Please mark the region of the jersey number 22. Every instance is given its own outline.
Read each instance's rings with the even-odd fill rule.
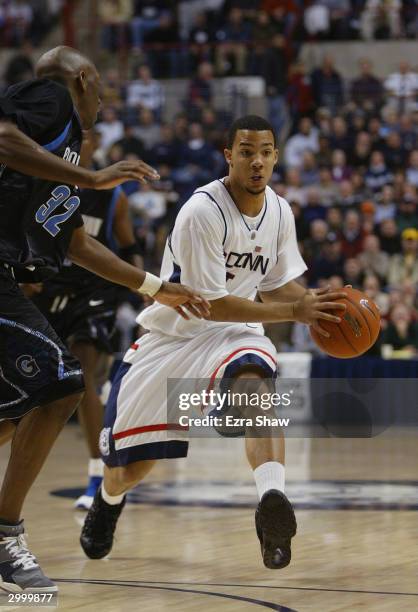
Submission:
[[[60,225],[70,218],[80,204],[80,198],[76,196],[71,196],[71,191],[69,187],[65,185],[60,185],[54,189],[51,194],[52,197],[44,204],[42,204],[36,213],[35,218],[38,223],[43,224],[43,228],[54,237],[60,232]],[[63,203],[66,211],[58,214],[52,215],[53,211]]]

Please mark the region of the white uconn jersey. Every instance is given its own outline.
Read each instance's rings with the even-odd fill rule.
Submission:
[[[271,291],[298,277],[307,269],[298,249],[293,215],[287,201],[277,196],[271,188],[267,187],[263,207],[258,216],[253,218],[242,215],[232,199],[222,180],[216,180],[196,190],[179,212],[172,232],[167,241],[160,275],[162,279],[185,284],[191,287],[209,300],[216,300],[229,294],[253,300],[258,291]],[[189,321],[184,320],[173,310],[155,303],[140,314],[137,320],[145,329],[179,337],[191,337],[211,326],[217,327],[231,324],[194,319]]]

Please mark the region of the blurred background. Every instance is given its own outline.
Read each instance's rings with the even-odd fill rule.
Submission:
[[[418,0],[195,0],[72,0],[0,0],[0,89],[33,76],[34,62],[44,50],[63,43],[79,48],[96,62],[103,79],[102,108],[94,135],[96,143],[94,158],[97,168],[122,159],[141,158],[158,169],[162,180],[144,187],[135,182],[124,185],[130,203],[137,240],[141,246],[146,268],[158,273],[166,237],[180,208],[195,188],[227,173],[223,152],[227,127],[236,117],[249,113],[261,114],[271,121],[279,137],[280,159],[270,186],[291,204],[295,217],[300,248],[310,269],[303,281],[312,287],[330,284],[336,288],[348,283],[366,292],[379,306],[382,317],[382,333],[370,356],[369,363],[397,358],[412,360],[418,356],[417,290],[418,280],[418,72]],[[325,362],[310,338],[307,327],[299,324],[268,325],[268,332],[280,352],[312,354]],[[116,353],[121,353],[137,333],[135,317],[142,304],[129,293],[119,308]],[[376,375],[375,368],[363,372],[364,376]]]

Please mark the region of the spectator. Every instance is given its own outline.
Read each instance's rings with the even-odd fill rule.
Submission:
[[[418,136],[417,131],[414,126],[412,119],[412,114],[404,114],[400,116],[399,127],[399,133],[401,137],[401,140],[406,151],[411,151],[417,147],[418,143]]]
[[[388,134],[384,145],[382,148],[382,152],[387,165],[390,171],[394,172],[405,167],[407,155],[402,143],[400,135],[397,131],[393,131]]]
[[[144,64],[137,69],[137,79],[130,82],[127,87],[127,92],[126,103],[128,107],[135,108],[143,107],[152,111],[157,120],[161,117],[162,108],[164,103],[164,93],[162,85],[156,80],[152,78],[150,67]]]
[[[341,243],[335,233],[329,232],[327,235],[320,252],[313,260],[311,266],[309,274],[310,282],[313,283],[318,283],[322,279],[327,279],[333,276],[343,276],[344,260],[341,250]]]
[[[212,29],[204,12],[199,12],[194,18],[193,26],[190,32],[188,41],[189,43],[188,52],[191,66],[190,67],[191,71],[195,71],[198,65],[204,62],[211,62],[213,58],[212,50],[213,34]]]
[[[375,193],[381,190],[386,185],[392,182],[393,178],[393,174],[389,170],[386,165],[384,155],[379,151],[374,151],[371,156],[369,167],[365,175],[365,183],[368,189]]]
[[[402,114],[405,111],[412,111],[415,107],[415,102],[418,91],[418,77],[417,73],[410,70],[410,67],[407,61],[402,61],[399,65],[399,71],[390,75],[385,81],[384,85],[389,97],[389,103]]]
[[[143,142],[135,136],[135,127],[130,123],[125,123],[124,128],[124,132],[122,138],[114,143],[121,147],[123,151],[123,156],[132,155],[138,159],[142,159],[146,157],[146,153]]]
[[[309,226],[310,236],[304,243],[304,256],[307,262],[312,262],[320,256],[328,234],[329,229],[327,223],[323,219],[317,218],[312,220]]]
[[[367,273],[363,281],[363,286],[362,288],[367,297],[375,302],[379,309],[381,317],[385,317],[388,312],[389,308],[389,298],[388,294],[381,291],[380,282],[378,276],[371,274]]]
[[[359,202],[359,198],[355,195],[353,183],[349,180],[342,180],[339,184],[339,193],[337,201],[338,206],[345,207],[351,207],[357,205]]]
[[[271,44],[264,52],[261,58],[262,68],[262,76],[264,77],[268,104],[268,114],[270,123],[272,124],[279,138],[287,117],[286,97],[287,83],[287,60],[285,50],[285,40],[282,35],[277,34],[271,39]]]
[[[351,11],[350,0],[317,0],[315,4],[325,7],[328,11],[330,26],[330,38],[338,40],[350,38],[351,31],[349,17]]]
[[[21,51],[11,57],[5,69],[4,78],[6,88],[19,82],[20,81],[26,80],[34,78],[34,66],[30,55],[31,51],[30,45],[23,45]]]
[[[366,0],[365,6],[361,16],[361,27],[362,37],[366,40],[370,40],[373,38],[383,39],[392,38],[398,38],[400,35],[400,20],[401,0]]]
[[[144,35],[144,48],[146,52],[147,63],[150,67],[153,74],[157,78],[180,77],[184,71],[182,64],[181,42],[177,24],[172,13],[164,10],[160,15],[158,27],[151,30]]]
[[[374,222],[379,225],[383,220],[388,219],[394,218],[396,214],[396,204],[394,200],[394,191],[391,185],[385,185],[380,193],[377,198],[378,203],[375,212]]]
[[[316,185],[319,181],[319,171],[317,165],[315,156],[312,151],[307,150],[303,154],[302,162],[302,166],[300,171],[301,181],[303,186],[306,186],[314,184]]]
[[[330,232],[334,233],[338,236],[341,232],[343,220],[343,215],[341,209],[335,206],[331,206],[333,207],[328,208],[326,212],[326,221],[328,225]]]
[[[301,168],[303,160],[303,154],[307,149],[315,153],[318,151],[318,130],[314,127],[310,118],[304,116],[299,123],[299,132],[297,133],[289,139],[285,147],[285,152],[284,152],[286,164],[291,167]]]
[[[361,227],[359,212],[350,209],[346,214],[344,219],[342,233],[341,231],[342,251],[345,257],[350,258],[355,258],[363,249],[364,233]]]
[[[98,4],[98,15],[102,25],[102,46],[109,52],[113,52],[122,50],[126,50],[129,44],[129,23],[133,13],[133,5],[132,0],[102,0]]]
[[[355,142],[353,151],[350,154],[348,162],[351,167],[356,168],[360,170],[366,170],[369,165],[370,161],[371,153],[371,140],[370,135],[366,132],[360,132],[357,136]]]
[[[406,170],[406,179],[408,182],[418,188],[418,148],[410,152],[408,166]]]
[[[344,262],[344,272],[343,276],[345,285],[351,285],[355,289],[361,289],[363,282],[363,278],[364,276],[361,267],[361,265],[357,258],[353,257],[348,257]]]
[[[191,80],[189,87],[187,105],[193,109],[197,109],[200,113],[202,108],[207,105],[211,104],[213,93],[213,74],[214,70],[212,64],[208,62],[203,62],[198,67],[197,73],[196,77]]]
[[[377,276],[381,281],[385,281],[388,270],[389,262],[389,258],[388,254],[380,250],[380,244],[379,239],[376,235],[370,234],[372,235],[365,236],[363,244],[363,251],[358,255],[358,259],[362,267],[363,271],[367,274]]]
[[[403,231],[401,236],[402,240],[402,253],[393,254],[390,260],[388,275],[388,280],[389,284],[394,286],[399,285],[406,280],[418,284],[418,230],[414,228],[408,228]]]
[[[268,13],[264,11],[259,11],[256,16],[255,19],[252,36],[252,42],[254,46],[251,58],[252,69],[250,73],[259,74],[259,68],[261,64],[263,56],[268,48],[274,36],[279,33],[272,22]]]
[[[161,124],[160,138],[152,148],[150,152],[150,162],[155,166],[165,165],[171,168],[174,168],[178,166],[180,161],[180,144],[175,137],[173,128],[167,124]]]
[[[94,126],[101,136],[101,148],[105,151],[112,145],[123,137],[124,131],[123,123],[120,120],[115,109],[111,107],[104,107],[101,113],[101,121]]]
[[[306,72],[306,66],[301,62],[292,65],[289,70],[289,77],[287,93],[287,101],[293,120],[293,122],[296,126],[301,116],[308,116],[314,111],[314,101],[311,80],[310,76]]]
[[[334,68],[334,64],[333,59],[329,56],[325,56],[321,67],[314,70],[312,74],[312,86],[314,99],[317,106],[326,106],[332,113],[336,113],[343,104],[343,86],[341,76]]]
[[[409,196],[404,198],[398,205],[397,219],[397,223],[400,231],[412,227],[418,228],[418,222],[417,201],[416,196],[414,197]]]
[[[352,136],[349,134],[346,120],[342,116],[337,116],[332,119],[332,130],[330,136],[330,144],[333,149],[341,149],[344,151],[350,150],[352,148],[353,142]]]
[[[387,219],[382,221],[378,227],[378,237],[379,235],[382,250],[386,252],[390,255],[397,253],[401,250],[401,243],[396,223],[394,219]]]
[[[343,181],[349,180],[351,175],[351,170],[347,164],[346,159],[346,153],[342,150],[335,150],[332,155],[331,162],[331,173],[333,181],[337,183],[341,183]]]
[[[383,334],[382,343],[391,345],[394,350],[406,350],[410,351],[411,355],[416,355],[418,351],[418,326],[417,322],[413,320],[413,313],[409,307],[401,303],[394,306],[390,314],[390,318],[389,325]]]
[[[307,223],[311,223],[314,219],[320,219],[324,220],[326,215],[326,208],[322,205],[317,187],[311,186],[313,187],[308,188],[306,194],[306,206],[304,210],[304,215]]]
[[[299,169],[294,167],[290,167],[286,172],[286,189],[285,196],[288,201],[296,201],[302,206],[306,206],[306,190],[302,187],[301,174]]]
[[[166,194],[155,189],[155,186],[148,184],[142,184],[138,190],[129,196],[129,203],[132,211],[136,214],[140,216],[144,224],[147,224],[151,229],[150,225],[161,219],[165,216],[167,209],[167,201]]]
[[[162,7],[158,5],[161,4],[152,0],[141,0],[135,2],[135,15],[131,21],[132,44],[134,53],[139,53],[143,46],[145,35],[159,27],[160,19],[162,12]]]
[[[359,61],[360,71],[360,76],[353,80],[351,87],[351,98],[359,107],[369,111],[374,111],[379,110],[383,102],[383,87],[379,79],[373,75],[371,62],[367,59],[364,58]]]
[[[161,133],[160,129],[160,125],[156,123],[154,116],[151,110],[147,108],[142,108],[139,112],[139,124],[135,127],[133,132],[135,137],[139,139],[143,142],[144,146],[147,151],[151,150],[153,146],[159,142]]]
[[[319,179],[318,188],[320,199],[323,205],[327,207],[332,206],[338,200],[338,196],[339,192],[338,187],[332,178],[332,174],[330,168],[326,166],[322,166],[319,171]]]
[[[247,56],[247,45],[250,41],[251,37],[251,27],[249,23],[245,22],[242,10],[238,7],[234,7],[229,13],[225,25],[216,32],[216,37],[219,42],[216,52],[216,58],[217,72],[222,75],[245,74]]]
[[[321,166],[331,167],[332,152],[329,138],[324,134],[320,133],[318,137],[318,150],[316,156],[318,165]]]
[[[106,71],[103,79],[101,91],[101,102],[102,106],[110,106],[117,110],[118,112],[122,110],[124,105],[123,101],[124,95],[124,86],[121,80],[120,72],[115,69],[110,69]]]
[[[19,47],[29,40],[29,35],[34,16],[32,7],[29,2],[25,2],[22,0],[11,0],[5,3],[3,10],[4,10],[4,17],[5,21],[8,26],[7,31],[8,45],[11,46]]]

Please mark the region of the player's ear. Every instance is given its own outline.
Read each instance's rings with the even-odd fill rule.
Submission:
[[[279,151],[276,147],[276,149],[274,149],[274,164],[275,166],[278,162],[279,156]]]
[[[87,87],[87,75],[85,71],[81,70],[77,76],[76,80],[77,82],[78,87],[82,90],[83,94],[86,91]]]
[[[228,165],[231,165],[231,161],[232,153],[231,149],[225,148],[224,150],[224,154],[226,161]]]

